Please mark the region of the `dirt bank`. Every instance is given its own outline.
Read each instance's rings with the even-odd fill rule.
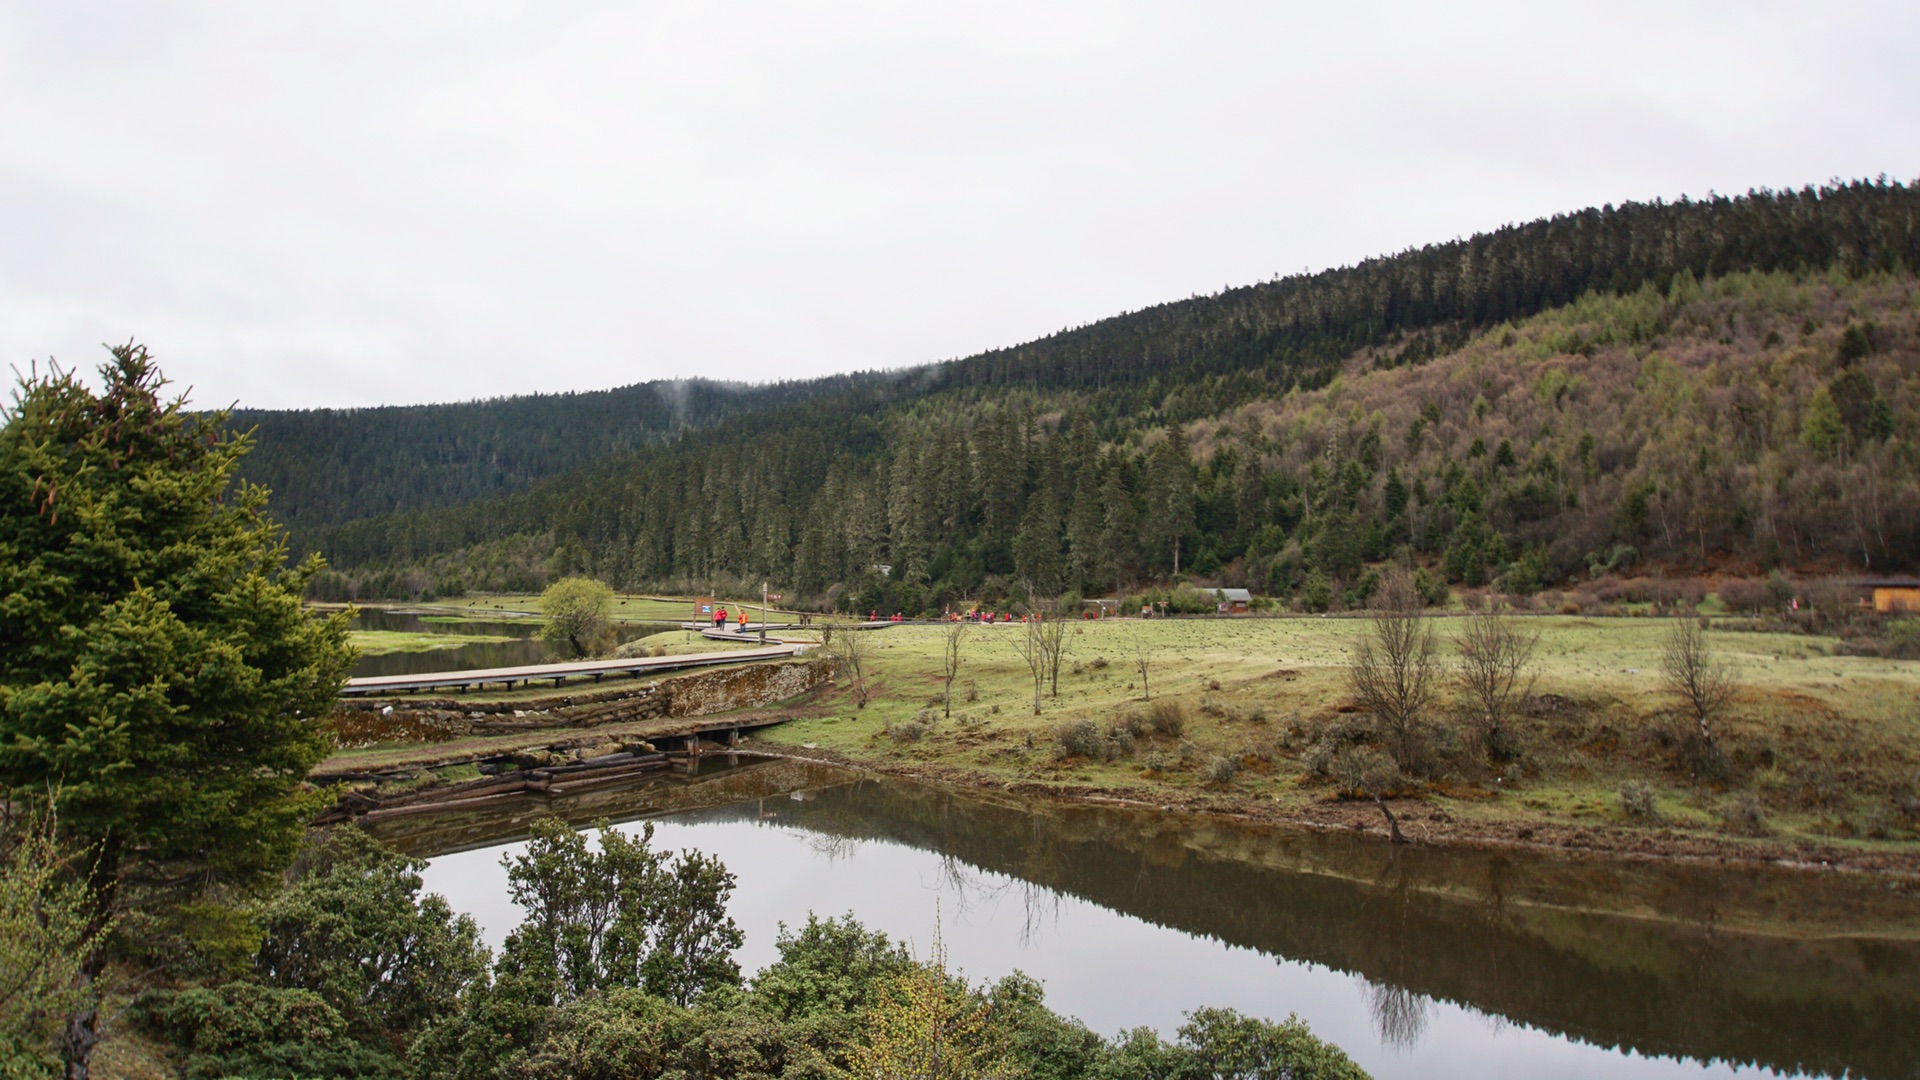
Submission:
[[[1624,857],[1722,863],[1782,865],[1887,875],[1902,880],[1901,887],[1920,889],[1920,850],[1859,850],[1792,839],[1718,837],[1662,827],[1639,828],[1605,824],[1577,825],[1536,821],[1491,821],[1468,818],[1448,808],[1452,799],[1432,798],[1387,800],[1408,839],[1414,844],[1597,853]],[[1209,792],[1175,791],[1148,785],[1112,787],[1004,779],[979,770],[928,762],[905,762],[880,756],[851,755],[819,747],[795,746],[775,731],[742,740],[741,747],[763,754],[844,766],[961,789],[1010,793],[1024,797],[1094,805],[1128,805],[1181,814],[1212,814],[1276,825],[1348,831],[1376,836],[1383,845],[1389,842],[1385,817],[1373,803],[1332,799],[1300,805],[1228,791]]]

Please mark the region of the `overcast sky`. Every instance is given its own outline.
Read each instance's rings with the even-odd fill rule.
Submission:
[[[1126,4],[590,3],[585,0],[176,4],[6,0],[0,11],[0,354],[14,365],[48,357],[92,368],[104,343],[139,338],[201,405],[365,405],[598,388],[679,375],[763,380],[959,357],[1130,309],[1601,203],[1879,175],[1920,177],[1920,3]]]

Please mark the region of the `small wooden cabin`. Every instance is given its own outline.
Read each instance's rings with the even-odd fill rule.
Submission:
[[[1249,590],[1236,588],[1209,588],[1200,590],[1213,596],[1216,601],[1218,614],[1248,614],[1251,610],[1252,597]]]
[[[1876,612],[1907,612],[1920,613],[1920,578],[1886,578],[1862,579],[1856,583],[1869,592],[1871,605]]]

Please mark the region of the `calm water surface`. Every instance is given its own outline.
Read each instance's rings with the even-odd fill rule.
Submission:
[[[510,641],[463,644],[446,648],[361,656],[350,673],[354,676],[392,676],[537,664],[574,659],[568,646],[539,639],[540,621],[532,618],[505,618],[496,620],[425,618],[419,613],[388,609],[362,608],[352,622],[353,629],[511,637]],[[615,623],[616,640],[621,643],[671,628],[675,624]]]
[[[520,917],[506,897],[502,855],[521,850],[528,820],[561,808],[571,820],[653,816],[658,846],[716,853],[739,879],[730,910],[747,937],[738,959],[749,974],[773,959],[777,925],[845,911],[926,953],[938,926],[953,962],[977,982],[1019,969],[1045,982],[1049,1004],[1107,1035],[1140,1024],[1171,1034],[1188,1010],[1214,1004],[1277,1020],[1295,1012],[1380,1077],[1920,1076],[1920,896],[1856,877],[1416,848],[1396,850],[1370,838],[1285,831],[1127,810],[1036,806],[782,762],[738,768],[689,783],[642,785],[566,803],[411,821],[387,836],[431,861],[426,884],[478,919],[495,945]]]

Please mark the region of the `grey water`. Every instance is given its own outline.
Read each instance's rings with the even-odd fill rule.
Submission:
[[[350,673],[355,677],[405,675],[538,664],[574,659],[567,644],[540,639],[540,621],[534,618],[454,619],[403,610],[364,608],[357,610],[352,624],[355,629],[400,631],[425,634],[484,635],[511,638],[505,641],[468,643],[441,648],[360,656]],[[671,628],[672,624],[621,622],[613,626],[617,644]]]
[[[1911,885],[1833,874],[1487,851],[1393,848],[1367,836],[1295,831],[1151,810],[1039,805],[783,762],[733,769],[678,789],[648,784],[550,808],[536,800],[504,811],[412,820],[388,838],[430,860],[426,885],[475,917],[496,945],[519,919],[507,895],[502,856],[520,850],[531,817],[558,811],[576,822],[649,816],[659,848],[695,848],[720,856],[738,880],[729,909],[747,937],[738,959],[748,975],[774,958],[778,926],[847,912],[928,954],[937,933],[953,965],[977,982],[1020,970],[1043,981],[1050,1006],[1107,1035],[1143,1024],[1171,1037],[1188,1010],[1217,1005],[1276,1020],[1295,1013],[1381,1078],[1502,1076],[1632,1078],[1760,1076],[1920,1077],[1920,899]]]

